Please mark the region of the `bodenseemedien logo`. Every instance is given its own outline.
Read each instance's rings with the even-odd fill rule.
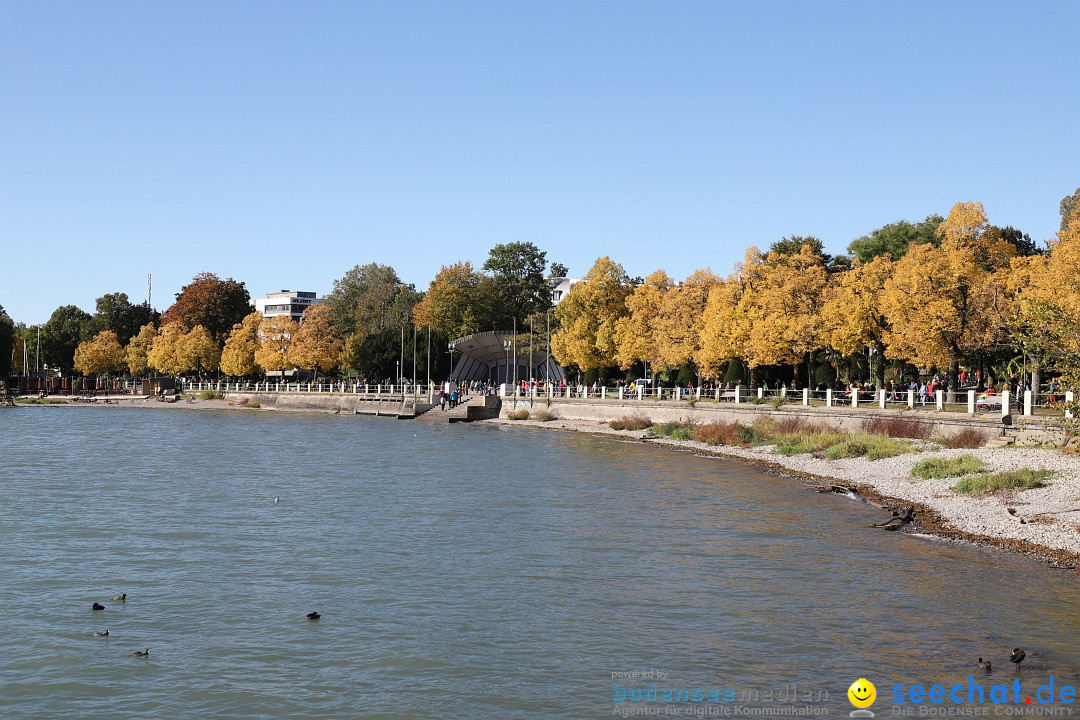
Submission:
[[[874,685],[864,678],[860,678],[850,685],[847,694],[850,702],[856,709],[849,714],[850,717],[874,717],[874,713],[867,709],[873,704],[876,699],[876,689]]]

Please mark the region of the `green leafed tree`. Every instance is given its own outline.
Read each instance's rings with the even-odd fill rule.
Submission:
[[[14,351],[16,334],[14,323],[4,310],[0,305],[0,377],[11,374],[12,370],[12,360]]]
[[[869,234],[852,241],[848,247],[848,251],[859,263],[868,263],[878,256],[889,255],[894,261],[903,257],[914,244],[930,244],[936,247],[940,246],[942,237],[938,229],[944,219],[941,215],[933,214],[920,223],[912,223],[904,220],[886,225],[873,231]]]
[[[331,308],[334,325],[343,338],[359,333],[361,337],[387,329],[398,329],[410,323],[413,308],[421,297],[413,285],[403,283],[393,267],[374,263],[355,266],[334,282],[333,291],[323,300]]]
[[[74,367],[75,351],[83,337],[83,326],[89,322],[92,316],[74,305],[66,305],[56,309],[42,328],[41,337],[41,345],[44,362],[51,368],[58,369],[64,374],[70,374]]]
[[[491,249],[483,267],[491,276],[499,293],[506,316],[504,322],[508,328],[515,319],[520,326],[530,314],[547,309],[550,305],[550,293],[545,279],[546,253],[530,242],[517,242],[505,244],[498,244]]]

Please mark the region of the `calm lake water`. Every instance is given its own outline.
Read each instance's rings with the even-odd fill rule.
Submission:
[[[848,715],[847,686],[862,676],[878,685],[877,716],[890,714],[890,689],[894,684],[966,682],[978,655],[994,661],[994,674],[975,678],[987,687],[1016,677],[1007,652],[1018,644],[1030,652],[1021,677],[1027,695],[1054,674],[1057,685],[1079,685],[1077,581],[1015,555],[868,529],[881,512],[742,465],[617,440],[509,427],[395,421],[381,418],[253,412],[28,407],[0,411],[0,601],[0,715],[5,718],[601,718],[623,707],[614,688],[716,688],[745,702],[679,704],[682,715],[780,704],[792,685],[818,695],[812,705],[834,717]],[[614,673],[656,670],[668,675],[656,680],[613,678]],[[150,659],[128,656],[148,646]],[[108,601],[125,591],[127,604]],[[109,639],[89,635],[109,627]]]

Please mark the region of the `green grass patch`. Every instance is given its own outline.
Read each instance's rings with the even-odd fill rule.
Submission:
[[[20,404],[35,405],[47,405],[66,404],[66,401],[61,399],[51,398],[22,397],[17,399],[16,402]]]
[[[1020,470],[1004,472],[988,475],[978,475],[961,479],[952,489],[957,493],[971,495],[989,493],[1008,490],[1024,490],[1044,487],[1053,474],[1050,470],[1025,468]]]
[[[842,442],[848,438],[847,434],[836,432],[809,432],[804,431],[790,434],[779,434],[769,439],[775,444],[777,454],[788,455],[822,452],[827,449]]]
[[[985,466],[983,461],[968,453],[954,457],[946,458],[939,457],[926,459],[919,462],[911,469],[911,476],[923,479],[937,479],[951,477],[960,477],[981,472]]]
[[[835,460],[846,458],[865,457],[870,460],[876,460],[903,454],[909,451],[911,445],[909,441],[861,432],[857,432],[847,437],[840,442],[825,449],[822,454],[826,459]]]
[[[204,400],[215,400],[223,398],[223,393],[218,391],[210,390],[203,390],[198,394],[199,399]]]

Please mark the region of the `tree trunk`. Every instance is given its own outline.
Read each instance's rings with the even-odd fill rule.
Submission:
[[[879,392],[885,388],[885,370],[884,345],[880,342],[875,343],[875,353],[878,358],[878,366],[876,374],[876,388]]]
[[[1032,397],[1032,401],[1033,405],[1037,405],[1039,402],[1040,387],[1041,379],[1041,369],[1035,357],[1030,355],[1029,358],[1032,363],[1031,379]]]
[[[947,381],[947,387],[946,402],[952,404],[956,403],[956,382],[959,372],[959,362],[955,360],[950,363]]]

